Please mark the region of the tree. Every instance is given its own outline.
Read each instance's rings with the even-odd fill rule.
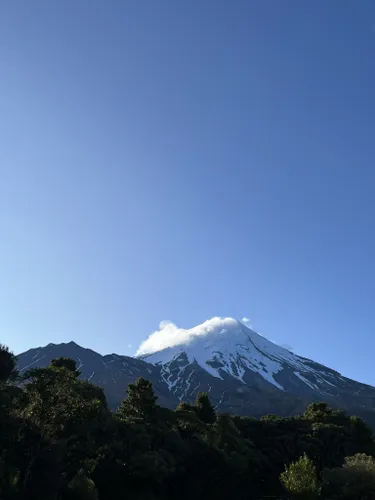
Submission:
[[[195,403],[195,408],[199,419],[203,422],[207,424],[213,424],[216,420],[216,416],[215,411],[208,397],[207,393],[199,392],[197,395]]]
[[[16,362],[16,358],[12,352],[4,345],[0,344],[0,384],[2,384],[13,381],[17,378]]]
[[[176,408],[176,412],[195,412],[195,406],[191,404],[184,402],[180,402]]]
[[[52,360],[50,366],[53,368],[64,368],[71,372],[77,377],[81,374],[80,373],[77,369],[76,367],[76,363],[73,359],[61,357]]]
[[[305,454],[298,460],[285,468],[287,469],[280,476],[280,480],[286,490],[293,498],[307,500],[312,500],[318,497],[319,491],[319,486],[317,476],[316,469],[312,461]]]
[[[98,494],[93,481],[89,478],[81,471],[79,471],[69,484],[67,491],[63,496],[63,500],[99,500]]]
[[[354,500],[358,499],[365,500],[369,500],[375,498],[375,462],[374,458],[365,454],[358,454],[346,458],[343,467],[331,469],[326,469],[323,473],[323,481],[324,479],[323,490],[324,494],[333,499],[339,499]]]
[[[157,398],[154,393],[152,383],[141,376],[134,384],[129,384],[127,391],[127,398],[124,399],[117,411],[117,413],[123,420],[135,420],[150,421],[155,417],[157,406],[156,404]]]
[[[0,344],[0,498],[5,499],[12,498],[16,498],[19,488],[20,473],[18,459],[25,449],[16,445],[20,435],[26,433],[26,429],[21,431],[21,422],[14,416],[13,412],[16,406],[22,390],[14,384],[18,375],[16,367],[16,358],[7,347]]]
[[[52,492],[57,495],[64,490],[79,470],[85,466],[85,462],[94,455],[96,449],[106,437],[105,433],[110,419],[102,389],[98,388],[78,379],[74,362],[67,360],[47,367],[29,370],[25,375],[26,382],[20,407],[17,411],[17,415],[28,427],[35,430],[37,434],[35,439],[29,440],[25,447],[29,458],[28,463],[23,466],[22,482],[26,498],[31,500],[54,499]]]
[[[30,419],[35,425],[40,426],[44,436],[51,438],[65,438],[71,434],[78,435],[89,432],[92,424],[102,415],[106,414],[106,403],[102,389],[92,386],[92,390],[88,390],[90,386],[87,382],[78,380],[75,370],[68,369],[64,366],[51,365],[46,368],[38,368],[29,370],[24,376],[28,383],[25,385],[24,394],[25,404],[21,414],[24,417]]]
[[[309,405],[304,414],[303,419],[310,424],[311,428],[310,432],[315,451],[308,454],[317,458],[315,462],[319,473],[323,470],[329,468],[333,468],[341,466],[346,456],[351,456],[357,453],[362,453],[373,454],[375,450],[371,429],[358,417],[350,417],[342,410],[329,408],[326,403],[314,403]]]

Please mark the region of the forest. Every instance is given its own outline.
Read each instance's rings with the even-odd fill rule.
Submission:
[[[360,417],[346,415],[343,411],[329,408],[325,403],[312,403],[301,416],[285,418],[269,415],[259,419],[216,413],[206,393],[198,393],[194,404],[181,402],[174,411],[158,405],[151,383],[142,377],[124,389],[124,400],[116,412],[109,411],[103,389],[80,379],[74,360],[64,358],[54,359],[47,368],[31,369],[21,377],[17,372],[15,356],[5,347],[0,346],[0,500],[114,500],[235,499],[242,500],[267,498],[282,499],[375,499],[375,446],[372,431]]]

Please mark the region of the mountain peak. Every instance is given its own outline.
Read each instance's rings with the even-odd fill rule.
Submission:
[[[162,322],[160,330],[151,335],[145,343],[145,352],[140,352],[139,357],[149,360],[155,355],[165,351],[169,353],[174,352],[179,352],[186,349],[191,350],[195,348],[207,351],[210,346],[218,350],[234,350],[240,344],[256,343],[260,348],[274,351],[285,352],[291,352],[274,344],[259,334],[249,328],[244,324],[238,320],[230,317],[214,317],[190,329],[183,329],[177,328],[174,324],[167,322]]]
[[[230,337],[241,331],[245,326],[236,319],[228,317],[214,317],[190,329],[179,328],[170,321],[164,321],[160,323],[159,330],[150,335],[147,340],[143,342],[138,350],[137,355],[142,358],[147,357],[155,353],[163,350],[180,346],[189,345],[203,338],[212,339],[219,338],[225,334]]]
[[[317,374],[316,364],[291,352],[286,349],[275,344],[255,332],[236,319],[215,317],[189,330],[176,329],[171,337],[172,344],[148,355],[142,356],[146,361],[155,365],[163,366],[167,371],[167,376],[169,381],[169,365],[175,367],[177,360],[180,371],[185,371],[188,365],[197,365],[216,378],[223,379],[229,376],[246,385],[246,381],[251,373],[261,377],[265,381],[281,391],[285,391],[282,372],[293,374],[293,378],[301,381],[312,389],[320,392],[317,384],[308,380],[312,375],[314,381]],[[162,329],[154,335],[160,336],[164,333]],[[321,372],[318,379],[323,382]]]
[[[73,341],[68,341],[70,342],[65,342],[61,344],[64,345],[74,348],[78,348],[83,349],[83,347],[78,344],[77,343]]]
[[[224,337],[229,341],[235,341],[237,336],[243,334],[243,329],[246,327],[236,319],[228,317],[214,317],[191,329],[185,331],[189,334],[181,337],[181,342],[175,345],[185,344],[189,344],[204,337],[208,341],[221,341]]]
[[[270,383],[282,390],[282,386],[274,379],[273,375],[279,372],[284,358],[293,355],[287,351],[273,344],[258,334],[248,328],[239,321],[233,318],[215,317],[189,330],[176,330],[172,345],[143,357],[148,362],[159,365],[163,365],[176,359],[184,352],[189,364],[196,363],[207,372],[217,378],[222,378],[224,371],[244,383],[243,376],[246,370],[258,371]],[[162,334],[163,330],[156,334]]]

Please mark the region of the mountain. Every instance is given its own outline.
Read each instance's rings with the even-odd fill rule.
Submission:
[[[231,318],[214,318],[184,333],[184,340],[176,345],[142,357],[143,360],[160,368],[160,374],[172,394],[180,400],[192,400],[198,390],[210,393],[210,397],[216,407],[226,411],[257,416],[270,412],[286,414],[300,410],[309,401],[324,400],[335,406],[351,409],[375,409],[375,388],[344,377],[336,371],[296,354],[276,345],[238,321]]]
[[[160,376],[160,368],[136,358],[114,354],[103,356],[89,349],[82,347],[73,342],[58,344],[50,344],[46,346],[29,350],[18,356],[18,365],[21,375],[31,368],[46,367],[54,358],[63,357],[74,359],[81,374],[81,378],[87,379],[92,383],[101,386],[105,392],[109,406],[115,409],[126,395],[127,386],[141,376],[152,382],[161,405],[166,406],[177,405],[178,401],[169,391],[167,386]]]
[[[83,377],[104,388],[110,406],[115,408],[124,397],[127,385],[140,376],[151,380],[161,405],[175,407],[179,401],[193,401],[198,391],[208,392],[211,400],[217,410],[258,417],[265,414],[289,415],[303,412],[308,402],[326,400],[330,405],[342,408],[365,417],[369,421],[375,421],[375,388],[344,377],[336,371],[275,345],[240,322],[231,318],[214,318],[190,330],[184,330],[180,340],[171,347],[135,358],[113,354],[103,356],[89,349],[82,348],[73,342],[66,344],[50,344],[45,347],[30,350],[18,356],[18,363],[21,373],[32,367],[46,366],[55,357],[69,357],[75,359]]]

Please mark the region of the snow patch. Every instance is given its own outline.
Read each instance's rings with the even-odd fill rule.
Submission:
[[[318,392],[321,392],[318,387],[309,380],[303,376],[298,372],[294,372],[295,375],[303,382],[307,385],[314,390]]]
[[[29,368],[32,367],[32,366],[40,361],[45,358],[45,355],[42,356],[38,358],[34,361],[28,365],[27,365],[19,370],[20,374],[21,373],[25,371]]]

